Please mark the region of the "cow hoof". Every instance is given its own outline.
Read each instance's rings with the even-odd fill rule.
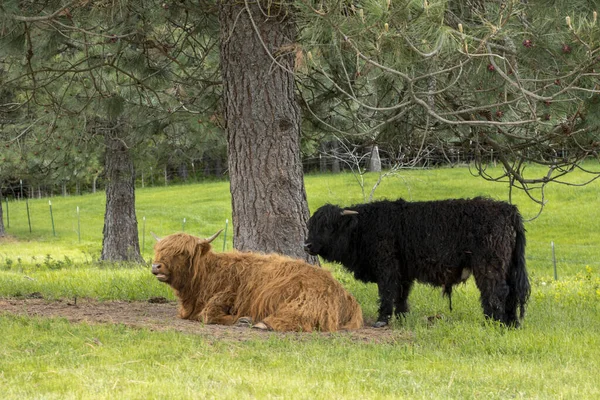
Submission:
[[[235,326],[244,327],[250,327],[252,324],[252,319],[249,317],[241,317],[235,322]]]
[[[375,328],[382,328],[388,325],[388,322],[384,321],[378,321],[372,326]]]
[[[267,331],[271,329],[266,325],[266,324],[262,322],[258,322],[252,326],[255,330],[256,329]]]

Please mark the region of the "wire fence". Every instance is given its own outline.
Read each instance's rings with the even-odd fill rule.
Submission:
[[[11,200],[4,198],[2,204],[2,219],[6,234],[14,233],[21,237],[39,238],[44,237],[57,237],[64,241],[71,241],[74,245],[94,243],[101,245],[105,200],[93,210],[86,210],[77,205],[71,207],[72,201],[68,205],[60,204],[59,198],[53,199],[48,199],[47,203],[37,200],[29,201],[28,198]],[[136,212],[138,225],[138,235],[142,254],[152,250],[155,240],[152,236],[154,232],[186,232],[196,236],[207,237],[222,229],[222,246],[213,246],[218,250],[224,251],[234,248],[230,235],[231,227],[229,211],[224,209],[212,214],[225,215],[223,219],[215,222],[215,215],[209,221],[201,221],[198,216],[190,215],[178,218],[167,216],[161,211],[155,214],[151,212],[145,213]],[[69,206],[69,210],[64,209]]]
[[[559,279],[562,273],[566,271],[571,274],[575,271],[585,271],[587,267],[592,267],[600,273],[600,247],[595,245],[590,245],[566,243],[562,243],[552,240],[542,242],[538,241],[529,243],[533,249],[528,249],[526,257],[528,265],[533,266],[536,271],[542,271],[553,276],[555,280]]]
[[[1,182],[0,188],[3,197],[8,197],[12,199],[41,198],[57,196],[79,195],[104,190],[105,184],[104,176],[99,173],[70,177],[65,178],[41,179],[27,179],[17,176],[9,180]],[[186,183],[194,183],[227,179],[228,175],[226,158],[213,166],[204,166],[200,163],[191,161],[169,166],[140,168],[136,169],[135,184],[136,188],[155,187]],[[448,155],[433,152],[429,150],[416,158],[408,155],[402,160],[413,169],[427,169],[439,166],[467,165],[474,160],[473,154],[455,151]],[[352,162],[340,162],[345,155],[334,155],[326,153],[320,153],[316,155],[304,156],[302,160],[304,173],[315,172],[325,173],[351,171],[350,165],[357,166]],[[383,154],[379,162],[384,169],[392,167],[398,162],[396,158],[387,158]],[[363,157],[360,162],[362,170],[367,168],[369,157]],[[492,163],[496,160],[492,157],[488,160]],[[371,153],[365,150],[367,155]]]
[[[59,236],[64,240],[72,240],[73,244],[80,244],[84,241],[100,244],[102,239],[101,227],[103,223],[103,214],[96,209],[92,218],[89,212],[83,212],[78,205],[66,216],[63,208],[60,221],[56,221],[56,217],[52,199],[48,200],[47,205],[39,201],[32,202],[33,206],[26,200],[9,200],[5,198],[3,204],[3,219],[5,228],[8,234],[13,230],[23,236]],[[564,243],[559,239],[548,238],[547,240],[528,240],[526,259],[530,269],[552,276],[557,280],[564,274],[572,274],[589,266],[600,271],[600,246],[593,244],[581,244],[573,243],[574,239],[570,237],[570,243]],[[154,239],[151,235],[151,231],[164,232],[182,231],[198,236],[209,236],[222,227],[222,245],[215,245],[215,249],[225,251],[233,247],[230,235],[232,229],[228,216],[215,223],[214,217],[210,224],[213,229],[209,229],[206,221],[202,221],[197,217],[165,218],[164,214],[156,215],[149,212],[138,216],[138,228],[141,251],[143,255],[152,250]]]

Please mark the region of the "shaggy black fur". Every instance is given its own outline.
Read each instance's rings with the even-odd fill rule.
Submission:
[[[379,314],[376,326],[383,326],[387,324],[394,310],[397,315],[408,312],[408,296],[415,280],[443,288],[443,292],[450,297],[453,285],[464,282],[472,272],[481,294],[480,300],[486,316],[510,326],[519,326],[518,308],[522,319],[530,292],[530,286],[525,264],[525,232],[521,217],[516,207],[507,203],[483,198],[423,202],[383,201],[352,206],[345,209],[329,204],[318,209],[308,222],[308,237],[304,247],[306,251],[330,261],[340,262],[362,282],[377,282],[380,300]],[[347,216],[349,210],[357,212]]]

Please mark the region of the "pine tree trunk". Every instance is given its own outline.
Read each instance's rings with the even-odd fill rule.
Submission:
[[[106,149],[105,158],[106,200],[106,208],[104,221],[103,242],[101,260],[117,262],[118,261],[143,262],[140,252],[135,205],[135,178],[133,161],[128,148],[118,134],[120,128],[106,129],[105,140]]]
[[[254,2],[248,5],[258,32],[254,28],[244,3],[223,0],[220,4],[221,48],[221,64],[224,87],[224,107],[228,141],[228,156],[234,232],[234,247],[238,249],[280,253],[318,263],[317,259],[306,254],[302,247],[306,234],[306,224],[309,217],[300,153],[300,111],[296,102],[293,71],[295,59],[294,43],[296,32],[291,16],[292,10],[277,9],[273,6],[261,10]],[[269,10],[271,17],[267,17],[262,13]]]

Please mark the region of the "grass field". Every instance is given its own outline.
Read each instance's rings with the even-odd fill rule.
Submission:
[[[533,288],[523,329],[509,330],[484,321],[478,301],[478,292],[471,280],[454,291],[452,313],[437,289],[418,284],[410,297],[411,313],[404,321],[394,321],[395,341],[382,343],[354,341],[343,335],[308,334],[295,337],[272,335],[266,340],[223,341],[201,335],[133,329],[120,325],[73,324],[64,320],[0,314],[0,385],[3,398],[311,398],[549,398],[600,398],[600,382],[597,377],[600,356],[600,181],[584,187],[552,186],[547,189],[548,202],[541,216],[527,224],[527,261]],[[28,224],[25,202],[9,201],[10,238],[0,241],[0,297],[16,297],[38,292],[47,299],[85,297],[107,300],[146,300],[154,295],[174,299],[169,289],[155,280],[146,266],[105,265],[95,262],[100,253],[105,195],[100,194],[51,198],[56,236],[51,225],[48,199],[29,200],[32,233]],[[146,260],[152,257],[150,231],[162,236],[180,230],[207,237],[231,221],[229,186],[225,181],[200,184],[140,189],[136,191],[138,222]],[[375,198],[419,200],[483,195],[507,200],[508,187],[471,177],[466,168],[403,171],[385,180],[375,193]],[[352,174],[306,176],[306,188],[311,211],[328,202],[347,205],[363,201],[361,190]],[[361,304],[367,321],[376,317],[377,287],[357,282],[337,265],[325,264]],[[526,219],[536,216],[538,208],[521,193],[515,193],[515,201]],[[555,245],[558,280],[554,280],[552,241]],[[366,176],[368,189],[378,176]],[[77,206],[80,210],[80,236],[78,231]],[[225,248],[232,248],[229,234]],[[214,246],[222,251],[223,241]],[[584,177],[573,175],[574,182]]]

